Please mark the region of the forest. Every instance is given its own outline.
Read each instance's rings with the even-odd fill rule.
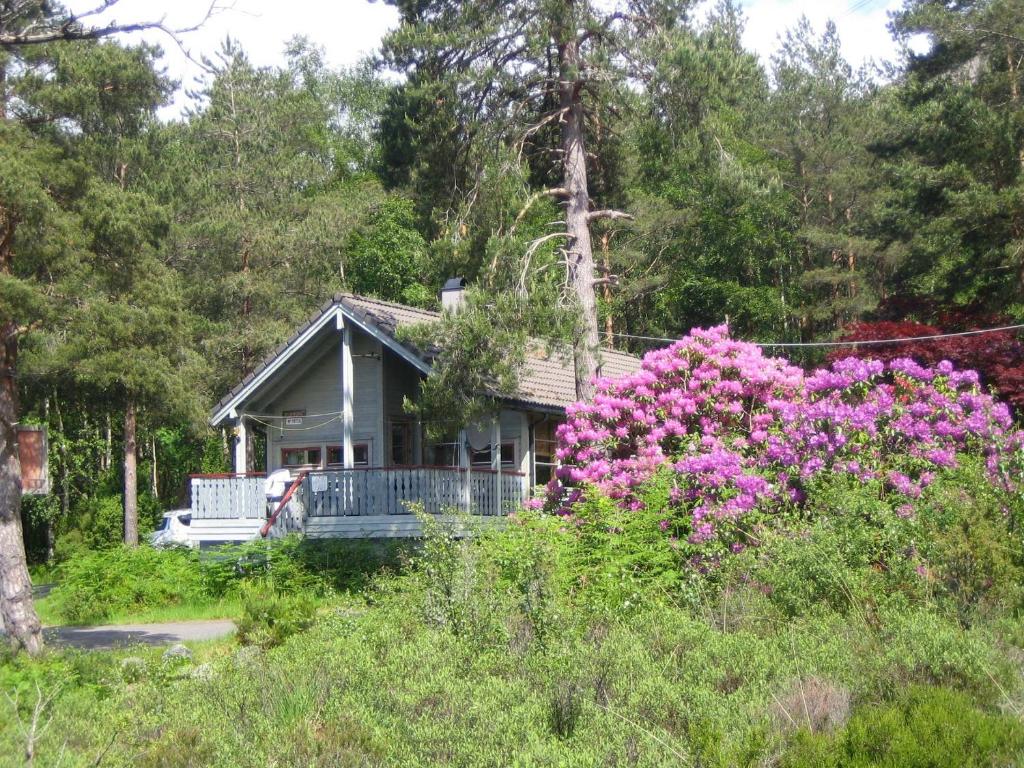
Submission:
[[[126,44],[122,31],[161,28],[170,47],[187,35],[154,19],[97,21],[117,0],[75,17],[57,2],[0,0],[0,610],[8,641],[0,651],[0,765],[401,765],[1002,766],[1024,761],[1024,493],[1024,340],[1024,5],[1021,0],[907,0],[889,19],[900,57],[855,68],[841,54],[842,19],[817,30],[805,19],[784,32],[768,60],[743,47],[744,12],[736,0],[474,0],[387,0],[400,20],[365,61],[340,71],[307,38],[289,40],[281,66],[256,66],[236,39],[205,55],[197,83],[174,83],[155,44]],[[413,409],[427,423],[469,418],[481,389],[512,388],[526,348],[540,339],[573,361],[577,399],[557,433],[557,476],[496,532],[448,528],[418,509],[424,537],[395,543],[262,540],[216,554],[139,546],[165,511],[183,505],[189,473],[231,471],[232,432],[208,427],[211,406],[338,291],[436,310],[440,286],[457,275],[470,284],[467,309],[408,338],[440,349]],[[232,619],[236,635],[187,647],[78,652],[43,642],[43,625],[170,619]],[[46,426],[51,493],[22,496],[16,428]],[[606,347],[645,356],[637,373],[613,381],[599,376]],[[177,120],[160,111],[184,87],[190,104]],[[247,468],[262,470],[258,445]]]
[[[905,48],[902,62],[855,71],[843,58],[835,24],[817,34],[806,21],[783,33],[769,63],[742,47],[743,11],[728,1],[701,13],[689,2],[650,0],[611,14],[583,3],[573,9],[582,42],[573,92],[585,149],[593,311],[582,311],[564,244],[570,204],[564,199],[558,98],[537,74],[560,67],[544,3],[397,3],[402,20],[375,56],[349,71],[331,71],[319,49],[293,39],[281,68],[255,68],[231,39],[205,61],[206,73],[182,119],[163,123],[154,116],[176,86],[163,75],[157,47],[128,47],[107,37],[17,45],[19,28],[60,24],[60,7],[17,1],[0,21],[6,41],[0,62],[3,169],[0,208],[5,338],[18,343],[4,370],[14,375],[22,422],[48,425],[55,493],[25,504],[26,532],[32,559],[46,559],[86,538],[121,536],[119,507],[137,504],[145,521],[180,498],[187,472],[225,468],[228,438],[204,427],[208,408],[333,293],[345,290],[429,308],[446,278],[464,275],[477,292],[496,344],[517,347],[517,328],[550,338],[591,338],[640,353],[693,328],[727,322],[737,338],[779,343],[924,335],[1014,322],[1024,315],[1024,111],[1021,104],[1021,23],[1015,2],[909,3],[890,22],[896,40],[927,36],[925,53]],[[1021,346],[1010,333],[922,351],[981,369],[989,385],[1012,397],[1024,373]],[[138,497],[123,475],[138,460]],[[809,348],[801,362],[820,363],[823,350]]]

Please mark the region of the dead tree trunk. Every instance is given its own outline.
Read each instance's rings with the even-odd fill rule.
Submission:
[[[124,543],[130,546],[137,546],[139,542],[138,529],[137,482],[137,424],[135,404],[130,398],[125,410],[123,446],[124,454],[124,484],[123,488],[124,522]]]
[[[590,401],[594,393],[593,380],[599,373],[600,364],[597,307],[595,291],[595,269],[590,229],[588,180],[583,130],[583,111],[580,92],[583,85],[578,44],[577,30],[563,25],[558,48],[559,74],[559,106],[561,114],[561,141],[563,153],[564,188],[566,195],[566,223],[568,238],[566,253],[569,285],[580,312],[580,327],[574,340],[574,361],[577,399]]]

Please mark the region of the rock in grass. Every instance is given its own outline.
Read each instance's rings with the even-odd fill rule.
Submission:
[[[166,650],[163,655],[163,662],[180,661],[191,661],[193,657],[192,651],[184,645],[180,643],[176,643]]]
[[[234,653],[234,662],[236,667],[242,669],[248,669],[258,665],[261,661],[263,654],[262,650],[256,646],[242,646]]]
[[[142,658],[135,656],[129,656],[122,659],[120,665],[120,673],[123,680],[128,683],[136,682],[145,677],[147,666],[146,661]]]
[[[204,681],[209,681],[213,679],[214,675],[214,671],[212,665],[208,663],[204,663],[196,666],[191,672],[191,678],[197,680]]]

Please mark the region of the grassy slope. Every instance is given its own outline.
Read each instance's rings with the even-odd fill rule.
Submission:
[[[673,551],[655,523],[636,515],[598,520],[582,539],[556,532],[559,521],[543,520],[469,543],[441,533],[428,538],[414,568],[396,576],[350,578],[352,559],[334,551],[334,584],[359,583],[354,596],[325,599],[315,625],[268,652],[220,641],[202,647],[193,663],[165,664],[158,649],[90,654],[54,653],[40,661],[0,660],[0,690],[18,692],[17,705],[0,711],[0,764],[20,764],[36,696],[50,697],[35,751],[38,765],[188,766],[666,765],[719,766],[1006,766],[1024,764],[1023,600],[1024,567],[1011,499],[979,487],[966,475],[955,473],[919,502],[913,520],[894,514],[874,489],[836,485],[817,492],[814,520],[762,536],[762,543],[704,578],[676,568],[684,583],[661,581]],[[303,595],[307,576],[295,569],[297,551],[268,572],[291,577],[278,591]],[[244,592],[250,605],[266,606],[254,592]],[[275,622],[286,614],[270,613],[259,620]]]
[[[235,596],[215,601],[147,607],[126,611],[117,611],[102,619],[102,624],[133,624],[227,618],[232,619],[237,618],[241,612],[241,603]],[[55,626],[68,624],[62,618],[58,607],[49,596],[36,601],[37,612],[44,626]]]
[[[37,745],[38,765],[54,764],[64,749],[64,765],[90,765],[104,749],[106,765],[582,765],[756,765],[782,754],[799,728],[816,727],[817,710],[892,698],[912,683],[954,685],[994,711],[1018,705],[992,681],[1012,679],[1006,660],[988,629],[959,630],[927,609],[882,611],[867,621],[831,613],[787,622],[765,621],[766,604],[753,594],[735,595],[731,606],[701,615],[664,605],[540,638],[529,622],[504,626],[483,616],[463,638],[424,620],[421,588],[405,581],[363,613],[326,609],[315,628],[268,652],[236,648],[228,641],[200,647],[194,664],[167,666],[157,650],[84,654],[57,654],[39,664],[19,660],[0,666],[0,684],[32,699],[38,679],[44,692],[61,687],[49,727]],[[5,716],[0,727],[0,755],[16,756],[23,738],[14,720]],[[126,654],[145,659],[123,667]]]

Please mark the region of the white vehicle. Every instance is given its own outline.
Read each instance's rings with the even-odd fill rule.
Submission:
[[[192,520],[191,510],[172,510],[164,513],[159,526],[150,536],[150,545],[159,548],[178,546],[195,547],[197,542],[190,536],[190,528]]]

